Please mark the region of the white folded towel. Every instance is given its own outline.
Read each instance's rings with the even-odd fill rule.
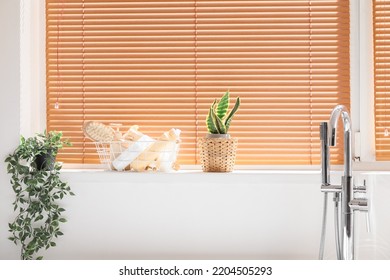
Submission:
[[[130,164],[145,150],[152,145],[155,141],[154,139],[146,135],[144,135],[132,144],[115,159],[112,163],[115,169],[119,171],[122,171]]]

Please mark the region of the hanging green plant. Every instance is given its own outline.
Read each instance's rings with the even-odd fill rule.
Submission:
[[[20,256],[22,260],[38,259],[42,259],[42,256],[35,256],[42,249],[47,249],[51,247],[56,246],[55,239],[63,234],[60,229],[60,224],[67,221],[63,216],[64,209],[57,202],[68,195],[74,195],[68,184],[60,179],[60,175],[61,165],[54,160],[58,152],[62,147],[72,145],[67,141],[61,140],[62,136],[62,132],[49,132],[45,133],[26,139],[22,136],[20,144],[13,153],[6,158],[7,170],[11,177],[10,181],[16,197],[13,203],[16,216],[13,222],[9,223],[9,230],[11,234],[10,240],[16,244],[21,246],[21,252]]]

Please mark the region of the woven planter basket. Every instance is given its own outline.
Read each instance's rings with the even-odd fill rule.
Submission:
[[[238,138],[223,139],[225,138],[199,138],[198,143],[200,150],[200,156],[203,172],[229,172],[233,171],[236,155],[236,151],[238,142]]]

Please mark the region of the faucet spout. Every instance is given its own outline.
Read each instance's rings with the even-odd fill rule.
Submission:
[[[351,139],[352,129],[351,120],[347,108],[343,105],[337,105],[333,110],[330,117],[329,124],[328,133],[329,141],[328,139],[329,146],[336,146],[337,127],[338,121],[341,116],[343,122],[344,134],[344,176],[352,176],[352,143]]]
[[[341,115],[343,122],[344,128],[344,132],[351,132],[351,121],[347,108],[343,105],[337,105],[333,110],[330,117],[329,124],[329,129],[328,133],[329,137],[329,145],[332,146],[336,146],[336,139],[337,127],[338,121]]]

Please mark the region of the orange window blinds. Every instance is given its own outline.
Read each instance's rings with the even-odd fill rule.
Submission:
[[[181,164],[197,164],[197,139],[206,133],[205,118],[212,101],[229,89],[233,98],[240,96],[243,103],[231,123],[230,134],[239,138],[237,164],[318,164],[320,156],[318,123],[328,120],[332,108],[338,104],[349,105],[349,0],[309,1],[305,0],[229,1],[190,1],[68,0],[46,0],[47,46],[47,130],[61,130],[75,144],[58,155],[61,161],[77,163],[94,163],[98,161],[93,144],[83,136],[81,128],[84,121],[93,120],[107,123],[123,123],[123,129],[138,123],[141,131],[154,137],[173,127],[182,129],[182,141],[179,160]],[[334,147],[331,155],[333,163],[342,163],[342,152]]]
[[[375,99],[375,118],[376,152],[376,159],[380,161],[390,160],[390,79],[390,0],[373,0],[374,51],[374,65]]]

